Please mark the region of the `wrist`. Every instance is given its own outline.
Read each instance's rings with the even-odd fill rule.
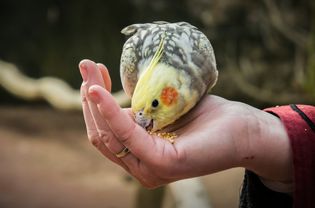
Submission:
[[[244,140],[245,145],[244,146],[242,157],[240,158],[242,166],[256,173],[259,177],[263,179],[262,182],[270,188],[274,190],[274,185],[278,187],[279,186],[274,184],[288,184],[292,183],[292,156],[290,142],[285,128],[278,117],[257,109],[253,109],[245,130],[247,133]]]

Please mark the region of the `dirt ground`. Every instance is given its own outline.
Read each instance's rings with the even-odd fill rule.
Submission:
[[[21,207],[26,208],[37,208],[41,207],[50,208],[76,207],[128,208],[134,207],[138,184],[119,167],[113,164],[101,155],[87,140],[83,119],[81,112],[63,112],[40,106],[32,107],[21,106],[17,107],[0,106],[0,207],[5,208]],[[238,207],[238,199],[244,170],[238,168],[203,177],[202,180],[206,186],[213,208]],[[172,196],[168,196],[163,203],[165,207],[171,207]]]

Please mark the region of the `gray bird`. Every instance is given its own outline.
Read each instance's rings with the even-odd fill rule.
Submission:
[[[184,22],[171,23],[161,21],[157,22],[142,24],[135,24],[125,27],[121,32],[130,38],[124,44],[121,57],[120,70],[120,74],[123,87],[127,95],[131,97],[131,107],[137,123],[148,130],[154,132],[163,128],[175,121],[194,107],[207,91],[213,87],[217,81],[218,73],[213,49],[208,39],[200,30],[188,23]]]

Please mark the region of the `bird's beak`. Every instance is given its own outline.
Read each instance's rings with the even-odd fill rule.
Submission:
[[[147,130],[151,130],[152,129],[154,124],[154,120],[152,118],[148,117],[144,114],[143,110],[136,112],[135,115],[135,120],[137,124],[141,126]]]

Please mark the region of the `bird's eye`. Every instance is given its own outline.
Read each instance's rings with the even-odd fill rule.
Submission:
[[[157,99],[154,99],[152,102],[152,107],[155,108],[159,105],[159,103]]]

